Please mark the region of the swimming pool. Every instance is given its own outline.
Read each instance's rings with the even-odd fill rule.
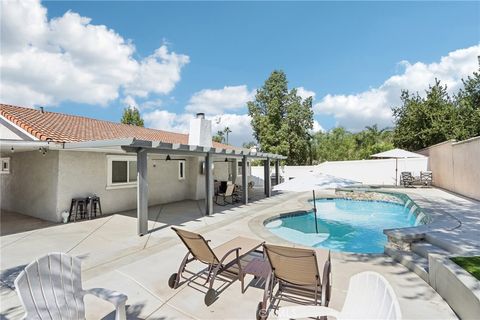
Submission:
[[[341,199],[316,199],[318,234],[315,229],[315,217],[313,211],[279,217],[266,222],[265,227],[274,234],[286,240],[308,246],[326,248],[337,251],[360,253],[383,253],[387,238],[383,233],[384,229],[408,227],[423,224],[421,217],[417,217],[408,206],[390,202]],[[311,203],[313,208],[313,200]]]

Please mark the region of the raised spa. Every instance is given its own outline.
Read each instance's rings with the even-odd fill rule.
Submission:
[[[383,233],[383,229],[410,227],[425,223],[426,219],[424,213],[419,213],[416,206],[408,206],[409,202],[405,205],[383,201],[370,201],[335,198],[335,199],[316,199],[317,213],[317,222],[318,234],[315,227],[315,217],[313,211],[287,215],[267,220],[264,225],[269,231],[286,240],[308,246],[326,248],[336,251],[359,253],[383,253],[387,238]]]

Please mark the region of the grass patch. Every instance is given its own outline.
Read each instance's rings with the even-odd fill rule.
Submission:
[[[471,274],[477,279],[480,280],[480,256],[477,256],[473,257],[459,257],[451,258],[451,260]]]

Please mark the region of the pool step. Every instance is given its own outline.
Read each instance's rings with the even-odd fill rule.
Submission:
[[[403,265],[415,273],[428,283],[429,282],[428,277],[428,261],[426,258],[419,255],[413,252],[409,251],[404,251],[393,248],[387,245],[385,248],[385,253],[390,256],[396,261]]]
[[[425,241],[420,241],[418,242],[413,242],[411,245],[411,250],[415,253],[427,259],[428,261],[428,254],[431,253],[443,255],[447,255],[451,254],[447,251],[435,245]]]

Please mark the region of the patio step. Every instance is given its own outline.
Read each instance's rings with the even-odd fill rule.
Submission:
[[[389,246],[385,246],[385,253],[390,256],[396,261],[403,265],[422,278],[426,282],[428,283],[428,261],[426,258],[419,255],[413,252],[409,251],[404,251],[393,248]]]
[[[413,242],[411,246],[411,250],[415,253],[427,259],[428,261],[428,255],[429,253],[433,253],[443,255],[447,255],[451,254],[447,251],[435,245],[425,241],[421,241],[417,242]]]

